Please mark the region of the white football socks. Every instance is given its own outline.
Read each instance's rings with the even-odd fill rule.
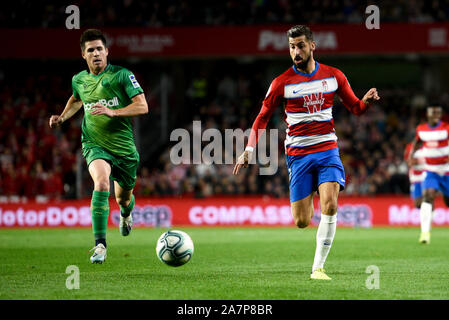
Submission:
[[[432,220],[432,204],[427,202],[422,202],[420,209],[421,230],[421,232],[430,232],[431,228]]]
[[[337,223],[337,214],[332,216],[321,214],[321,218],[317,232],[316,241],[316,249],[312,271],[313,272],[318,268],[323,268],[325,262],[329,252],[335,235]]]

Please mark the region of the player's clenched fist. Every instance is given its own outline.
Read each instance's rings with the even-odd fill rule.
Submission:
[[[233,174],[236,175],[239,173],[241,167],[243,167],[247,168],[249,163],[251,160],[252,156],[252,152],[247,150],[243,152],[238,159],[236,164],[233,170]]]
[[[379,96],[376,88],[371,88],[365,95],[362,99],[362,101],[366,104],[370,104],[371,102],[379,100],[380,98]]]
[[[49,122],[49,126],[52,128],[53,128],[63,123],[64,118],[58,115],[52,115],[50,118]]]

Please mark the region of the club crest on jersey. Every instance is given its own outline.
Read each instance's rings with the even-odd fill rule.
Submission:
[[[308,109],[308,113],[320,112],[323,104],[324,104],[325,99],[323,96],[323,92],[317,92],[319,93],[315,93],[308,95],[303,95],[304,103],[303,107],[307,108]]]
[[[323,80],[322,83],[322,85],[325,93],[326,92],[328,91],[328,85],[326,80]]]
[[[133,75],[129,75],[129,78],[134,88],[139,88],[140,86],[140,85],[137,81],[134,75],[132,74]]]

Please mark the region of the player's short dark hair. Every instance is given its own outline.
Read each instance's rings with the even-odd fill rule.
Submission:
[[[427,105],[427,109],[432,108],[439,108],[443,109],[442,105],[441,104],[437,102],[432,102],[434,103],[431,103]]]
[[[85,43],[89,41],[100,40],[101,40],[105,47],[106,48],[107,46],[106,39],[102,32],[100,30],[96,29],[88,29],[83,32],[83,33],[80,38],[80,42],[81,50],[84,51],[85,47]]]
[[[306,39],[310,41],[313,41],[313,34],[311,30],[306,26],[304,25],[298,25],[294,26],[287,31],[287,34],[288,38],[294,38],[299,37],[303,35],[305,35]]]

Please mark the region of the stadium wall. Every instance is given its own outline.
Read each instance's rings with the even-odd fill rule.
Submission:
[[[139,198],[133,212],[134,226],[142,227],[201,226],[294,226],[290,211],[289,200],[264,197],[229,197],[200,199],[190,198]],[[67,227],[87,227],[91,225],[90,200],[80,200],[78,201],[56,201],[44,203],[33,202],[19,203],[0,203],[0,228]],[[339,226],[356,227],[389,226],[420,226],[419,210],[413,207],[412,199],[405,197],[377,196],[379,197],[343,197],[339,198],[338,221]],[[449,226],[449,210],[440,198],[436,200],[433,221],[433,226]],[[110,204],[109,226],[117,226],[119,221],[119,207],[111,197]],[[319,200],[315,197],[315,215],[312,221],[312,225],[317,225],[320,219]]]
[[[110,51],[115,58],[141,57],[145,58],[162,57],[223,57],[247,55],[252,56],[284,56],[288,50],[286,32],[292,25],[253,26],[181,27],[147,28],[102,28],[108,41]],[[382,55],[412,53],[432,53],[447,54],[449,50],[449,22],[441,23],[382,23],[380,29],[369,30],[362,24],[324,25],[313,25],[314,37],[321,54],[369,54]],[[83,30],[51,29],[0,29],[0,36],[7,45],[8,50],[0,50],[0,58],[54,58],[59,59],[80,57],[79,38]],[[55,38],[58,42],[58,50],[54,50]],[[30,50],[30,48],[39,48],[39,50]],[[217,41],[221,44],[216,46]]]

